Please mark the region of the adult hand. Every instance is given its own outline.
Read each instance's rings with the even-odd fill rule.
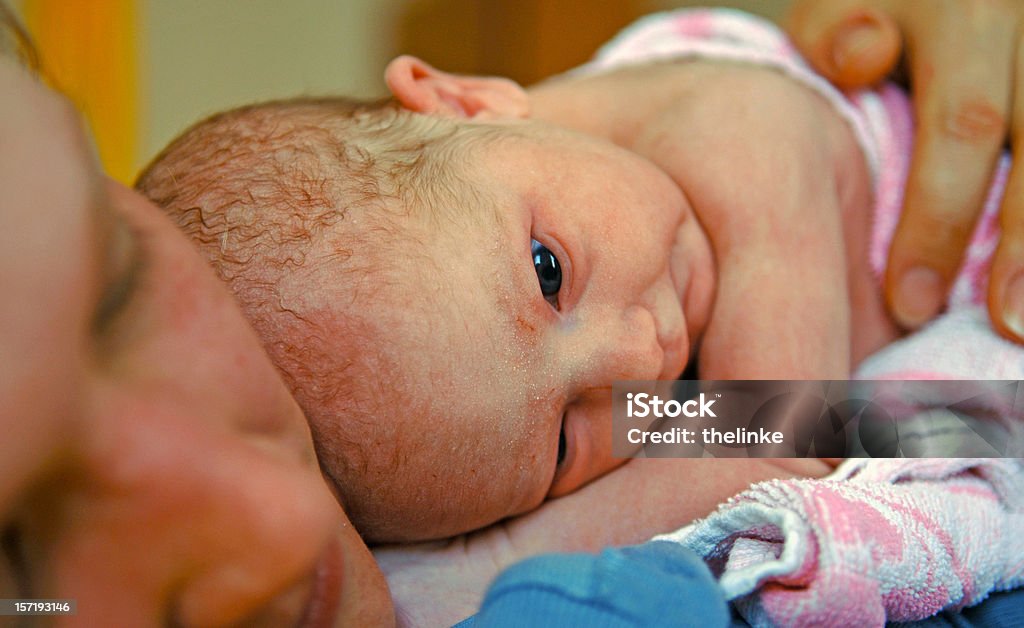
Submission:
[[[903,54],[912,87],[918,130],[906,192],[905,207],[892,247],[884,286],[891,313],[904,327],[917,328],[939,312],[982,207],[999,154],[1008,138],[1015,153],[1024,153],[1024,4],[1018,0],[937,0],[930,2],[895,0],[794,0],[785,25],[793,40],[818,71],[843,88],[867,86],[891,74]],[[1024,343],[1024,164],[1019,159],[1012,169],[1001,209],[1002,237],[991,268],[988,307],[995,328],[1005,336]]]

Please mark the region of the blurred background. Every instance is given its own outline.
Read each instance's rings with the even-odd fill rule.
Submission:
[[[104,165],[112,175],[128,184],[157,152],[188,125],[219,110],[253,101],[307,94],[342,94],[367,97],[384,96],[383,68],[398,53],[413,53],[447,71],[505,75],[527,85],[582,63],[615,32],[643,14],[684,6],[727,5],[775,18],[783,12],[786,0],[179,0],[0,0],[8,3],[23,20],[39,49],[44,75],[78,104],[93,130]]]

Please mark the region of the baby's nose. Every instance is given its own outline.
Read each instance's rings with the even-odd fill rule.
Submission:
[[[603,321],[597,324],[585,324],[580,327],[586,330],[577,364],[581,389],[610,388],[613,382],[619,380],[653,380],[660,376],[664,361],[664,352],[658,341],[656,321],[648,308],[638,305],[631,305],[617,313],[602,317]]]

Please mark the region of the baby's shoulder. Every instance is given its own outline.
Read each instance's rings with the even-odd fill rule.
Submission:
[[[730,61],[701,60],[684,62],[664,62],[648,67],[636,67],[632,72],[643,73],[651,83],[662,83],[662,90],[670,90],[674,81],[683,85],[669,97],[658,101],[659,107],[650,109],[647,119],[635,141],[643,153],[652,149],[669,150],[681,147],[680,139],[698,140],[710,148],[733,142],[752,148],[775,145],[784,140],[787,146],[809,146],[826,141],[828,135],[842,120],[836,111],[812,89],[771,68]]]
[[[725,229],[745,229],[790,207],[797,203],[830,192],[839,174],[850,169],[850,160],[863,159],[852,131],[831,107],[814,92],[779,73],[762,67],[716,61],[705,63],[689,71],[701,73],[699,87],[663,104],[659,109],[651,110],[642,125],[638,125],[629,147],[655,162],[675,180],[711,231],[720,217]],[[672,68],[663,68],[666,81]]]

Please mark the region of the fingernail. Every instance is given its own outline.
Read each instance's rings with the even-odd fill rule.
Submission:
[[[856,63],[859,57],[878,43],[880,34],[877,28],[868,24],[860,24],[846,29],[838,34],[836,43],[833,49],[833,62],[837,70],[845,70],[849,64]]]
[[[942,278],[938,272],[928,266],[915,266],[905,272],[899,282],[894,312],[902,325],[909,328],[917,328],[937,314],[941,306],[944,295]]]
[[[1024,273],[1017,273],[1008,285],[1005,295],[1002,312],[1003,322],[1008,329],[1019,338],[1024,338]]]

